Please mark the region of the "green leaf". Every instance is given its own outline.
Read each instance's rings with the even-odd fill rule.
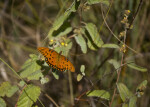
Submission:
[[[80,46],[83,53],[86,53],[87,51],[87,46],[85,40],[81,34],[77,34],[79,35],[75,35],[75,39],[76,41]]]
[[[93,4],[102,3],[108,6],[109,4],[109,0],[87,0],[87,2],[89,5]]]
[[[144,80],[141,84],[140,83],[136,89],[137,96],[140,97],[144,94],[144,90],[146,89],[147,84],[147,80]]]
[[[44,84],[48,82],[49,80],[50,79],[46,77],[42,77],[40,80],[41,84]]]
[[[104,90],[92,90],[94,91],[89,91],[86,93],[88,97],[99,97],[104,99],[109,100],[110,96],[109,92],[108,92]]]
[[[43,76],[40,69],[41,69],[41,67],[37,62],[38,58],[39,57],[33,54],[32,54],[30,55],[31,59],[28,59],[24,64],[22,67],[21,72],[20,70],[20,75],[22,78],[26,78],[30,80],[39,80],[39,78]]]
[[[101,38],[100,37],[99,33],[96,26],[94,24],[90,23],[88,23],[88,25],[87,23],[85,27],[89,34],[89,36],[87,33],[86,37],[88,40],[88,47],[93,50],[97,50],[98,48],[102,47],[103,43],[104,44]]]
[[[112,59],[108,60],[109,63],[113,65],[115,69],[118,69],[120,67],[120,63],[118,62],[114,59]]]
[[[133,96],[133,95],[126,86],[122,83],[117,83],[117,87],[119,91],[120,96],[124,103],[127,99],[131,99],[129,98]]]
[[[83,76],[85,76],[85,71],[84,73],[85,69],[85,65],[81,65],[80,70]]]
[[[17,104],[17,107],[31,107],[34,102],[36,102],[41,92],[39,87],[37,86],[31,85],[29,85],[25,88],[24,89],[19,97]]]
[[[62,26],[64,22],[70,15],[70,13],[65,13],[57,19],[55,21],[53,25],[48,34],[48,36],[51,40],[51,37],[53,37],[53,35],[54,37],[53,32],[57,30]]]
[[[83,77],[83,75],[79,74],[77,76],[77,81],[80,81]]]
[[[53,34],[53,32],[58,30],[64,23],[69,17],[71,14],[71,13],[76,11],[80,3],[80,1],[77,1],[75,0],[69,8],[70,9],[66,10],[66,12],[61,16],[56,19],[53,25],[48,34],[49,39],[50,39],[54,36],[57,36]],[[56,32],[59,33],[61,32]]]
[[[39,80],[39,78],[43,76],[41,72],[41,70],[38,70],[32,73],[29,74],[31,75],[28,75],[28,78],[27,76],[28,80]]]
[[[138,97],[134,96],[132,98],[131,96],[129,103],[129,107],[136,107],[137,98]]]
[[[6,105],[5,101],[1,98],[0,99],[0,107],[6,107]]]
[[[11,87],[10,83],[8,82],[3,82],[0,86],[0,96],[4,97],[8,92],[8,91]]]
[[[61,29],[63,30],[56,35],[58,37],[60,37],[66,35],[72,31],[72,27],[68,26],[64,29]]]
[[[82,74],[83,75],[79,74],[77,76],[77,81],[80,81],[83,77],[84,75],[85,77],[85,71],[84,73],[85,69],[85,65],[81,65],[80,70],[80,71]]]
[[[58,28],[58,29],[53,31],[51,35],[52,36],[49,36],[50,41],[51,40],[53,39],[57,40],[62,39],[60,37],[64,36],[71,32],[72,30],[72,28],[69,22],[65,22],[65,23]]]
[[[13,85],[10,89],[9,88],[7,93],[6,96],[9,97],[10,97],[14,95],[14,93],[15,93],[20,89],[18,87],[14,85],[14,87]]]
[[[118,45],[114,44],[104,44],[103,43],[102,48],[115,48],[119,49],[120,47]]]
[[[18,87],[14,85],[15,86],[10,86],[12,85],[8,82],[3,82],[0,87],[0,96],[4,97],[6,95],[8,97],[12,97],[10,96],[14,95],[14,93],[18,91],[19,88]]]
[[[127,64],[127,66],[133,69],[143,72],[147,72],[147,69],[139,66],[134,63],[129,63],[131,64]]]

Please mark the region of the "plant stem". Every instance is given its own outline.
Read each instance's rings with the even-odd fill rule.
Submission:
[[[71,105],[74,105],[74,101],[73,90],[72,81],[71,72],[68,72],[69,80],[69,82],[70,94]]]
[[[112,99],[109,105],[109,107],[113,106],[112,105],[112,103],[114,99],[116,92],[117,88],[115,87],[113,94]],[[120,77],[121,67],[119,71],[120,72],[118,72],[116,84],[118,83]],[[124,56],[124,54],[122,54],[121,65],[122,67]]]

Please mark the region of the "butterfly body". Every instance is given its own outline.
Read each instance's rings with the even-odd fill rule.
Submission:
[[[64,56],[58,53],[54,50],[50,49],[46,47],[39,47],[38,50],[45,58],[45,60],[47,64],[55,69],[60,70],[58,71],[63,71],[68,70],[72,72],[75,72],[75,69],[72,63]]]

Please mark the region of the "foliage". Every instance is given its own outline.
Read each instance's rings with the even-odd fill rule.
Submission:
[[[20,71],[20,75],[22,78],[26,78],[30,80],[38,80],[41,76],[42,78],[42,74],[40,70],[41,68],[41,67],[37,62],[38,58],[39,57],[33,54],[30,55],[31,59],[29,59],[26,61],[22,67],[22,70]]]
[[[40,94],[40,88],[37,86],[31,85],[27,85],[29,86],[25,87],[23,91],[19,97],[17,104],[17,107],[27,107],[28,105],[28,107],[32,106],[33,103],[36,102]]]
[[[81,74],[78,74],[77,77],[77,81],[80,81],[85,75],[85,66],[83,65],[81,65],[80,70]]]

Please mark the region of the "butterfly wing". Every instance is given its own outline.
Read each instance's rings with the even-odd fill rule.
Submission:
[[[45,60],[49,66],[53,67],[55,69],[62,71],[66,70],[70,70],[71,72],[75,72],[75,69],[72,63],[64,56],[59,54],[55,51],[51,49],[44,47],[39,47],[38,50],[45,58]]]
[[[58,58],[58,53],[55,51],[51,49],[44,47],[39,47],[38,50],[45,58],[46,63],[50,66],[54,67],[55,68],[57,64]]]
[[[66,70],[70,70],[71,72],[75,72],[75,69],[73,65],[65,56],[61,55],[60,60],[62,61],[59,61],[58,65],[62,70],[62,71]]]

